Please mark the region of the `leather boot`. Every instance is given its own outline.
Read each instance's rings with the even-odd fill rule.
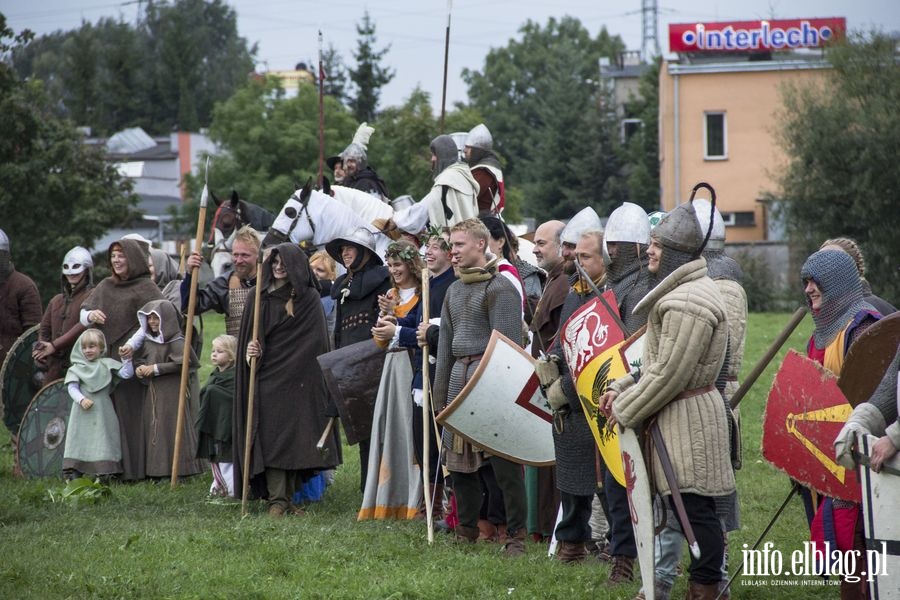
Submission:
[[[569,564],[581,562],[585,560],[588,554],[583,542],[575,542],[559,541],[559,549],[556,557],[558,561],[565,564]]]
[[[526,533],[524,529],[519,530],[511,533],[507,532],[507,534],[504,538],[503,543],[504,547],[503,552],[504,556],[509,557],[525,556],[525,541]]]
[[[664,582],[656,578],[654,588],[655,592],[654,594],[655,600],[670,600],[672,588],[672,584]],[[646,600],[646,596],[642,588],[633,600]]]
[[[496,526],[486,519],[479,519],[478,524],[478,529],[479,533],[478,538],[478,542],[492,543],[496,543],[500,540],[499,533]]]
[[[719,591],[719,583],[707,584],[702,584],[689,580],[689,586],[685,596],[685,600],[714,600],[717,598]]]
[[[455,529],[455,540],[460,543],[469,544],[474,544],[479,536],[479,530],[475,528],[458,525]]]
[[[611,570],[606,585],[610,586],[634,581],[634,558],[621,555],[614,555]]]

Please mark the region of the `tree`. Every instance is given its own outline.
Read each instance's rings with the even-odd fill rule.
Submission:
[[[353,55],[356,61],[356,69],[349,69],[349,76],[354,85],[356,95],[350,99],[350,107],[359,122],[374,122],[380,95],[380,89],[394,78],[394,73],[392,69],[380,66],[380,62],[390,49],[390,45],[380,50],[375,50],[376,39],[375,34],[375,26],[366,10],[361,24],[356,25],[357,32],[360,37],[357,41],[357,50]]]
[[[778,196],[788,230],[803,251],[813,251],[828,237],[846,236],[856,239],[864,250],[868,266],[868,276],[877,294],[895,299],[900,297],[900,279],[896,271],[900,258],[900,247],[897,243],[897,192],[900,188],[900,171],[895,164],[900,151],[900,69],[896,58],[894,41],[885,35],[855,35],[849,42],[833,46],[826,51],[832,68],[818,84],[789,86],[783,94],[783,109],[780,115],[780,143],[788,162],[780,174]]]
[[[639,96],[626,104],[626,117],[640,119],[642,126],[625,143],[622,149],[622,160],[625,165],[628,200],[641,206],[649,212],[659,210],[660,203],[658,117],[659,97],[659,74],[660,62],[658,58],[645,73],[641,75],[639,82]]]
[[[214,104],[227,99],[252,71],[255,48],[248,48],[246,40],[237,35],[236,13],[221,0],[178,0],[172,4],[148,3],[144,22],[137,28],[122,21],[102,19],[95,24],[84,23],[76,30],[50,34],[12,51],[12,61],[20,78],[38,78],[43,80],[59,116],[69,116],[79,125],[88,125],[97,135],[108,135],[125,127],[141,126],[153,134],[167,134],[175,127],[195,130],[210,123]]]
[[[614,157],[616,136],[602,130],[610,125],[607,120],[596,114],[599,110],[599,98],[596,84],[599,74],[598,59],[602,56],[615,57],[624,47],[622,40],[603,29],[594,39],[576,18],[565,17],[560,20],[550,18],[545,28],[529,20],[520,29],[521,39],[512,39],[506,47],[492,49],[487,55],[482,72],[464,69],[462,75],[468,86],[471,106],[483,116],[494,137],[494,150],[507,161],[504,176],[508,189],[521,188],[526,199],[523,209],[527,215],[542,218],[571,216],[573,208],[592,204],[600,209],[614,199],[604,196],[607,180],[616,170],[604,156]]]
[[[20,81],[8,64],[0,63],[0,135],[0,212],[3,216],[2,227],[11,238],[13,258],[17,268],[32,277],[38,286],[45,301],[58,292],[61,260],[67,250],[76,245],[91,247],[96,239],[109,229],[126,221],[138,199],[131,192],[131,183],[120,176],[114,167],[104,161],[101,151],[84,144],[81,136],[69,121],[58,118],[40,80]],[[6,26],[5,17],[0,13],[0,52],[19,49],[29,39],[20,35],[7,43],[14,33]]]
[[[318,143],[318,96],[315,86],[300,86],[297,97],[285,98],[278,78],[268,77],[249,82],[225,102],[216,106],[209,136],[222,148],[222,152],[212,157],[210,165],[210,190],[220,196],[229,194],[233,188],[244,198],[276,213],[295,189],[295,183],[302,183],[317,174],[319,150]],[[332,97],[325,97],[325,138],[330,141],[326,147],[326,154],[340,152],[352,137],[356,124],[345,107]],[[190,197],[197,198],[203,184],[202,172],[189,178]],[[187,204],[184,210],[196,215],[196,205]]]
[[[325,73],[324,94],[331,96],[343,103],[347,100],[347,71],[340,54],[334,46],[329,43],[328,47],[323,50],[323,68]]]

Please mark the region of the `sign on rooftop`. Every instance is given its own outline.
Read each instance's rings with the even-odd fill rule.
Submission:
[[[808,19],[774,20],[673,24],[669,24],[669,43],[671,52],[692,52],[767,51],[789,50],[820,47],[831,41],[842,37],[846,29],[846,18],[816,18]]]

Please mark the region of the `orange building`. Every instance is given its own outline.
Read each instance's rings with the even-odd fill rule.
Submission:
[[[763,198],[768,194],[776,194],[778,189],[775,178],[785,159],[777,141],[782,87],[786,84],[804,84],[821,78],[830,67],[819,50],[811,50],[844,32],[844,19],[810,19],[789,21],[769,21],[670,25],[670,50],[678,53],[678,59],[664,62],[660,70],[659,115],[661,205],[666,212],[688,198],[693,184],[705,180],[716,189],[719,209],[727,222],[729,242],[761,241],[779,237],[777,224],[773,222]]]

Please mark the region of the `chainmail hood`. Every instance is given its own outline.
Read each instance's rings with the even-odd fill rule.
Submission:
[[[459,154],[458,149],[452,137],[448,135],[441,135],[432,140],[430,146],[431,152],[436,156],[437,160],[432,174],[435,178],[447,168],[459,161]]]
[[[857,313],[862,310],[875,310],[872,306],[863,300],[863,291],[856,266],[852,258],[842,251],[825,250],[816,252],[807,259],[801,270],[801,280],[804,286],[810,280],[814,281],[818,287],[822,297],[820,310],[812,311],[815,324],[813,339],[816,348],[822,350],[830,344]],[[807,296],[807,305],[811,308],[811,302]]]
[[[730,257],[726,256],[723,249],[707,249],[701,254],[707,259],[708,276],[715,280],[723,279],[734,281],[740,284],[743,279],[743,272],[739,263]]]

